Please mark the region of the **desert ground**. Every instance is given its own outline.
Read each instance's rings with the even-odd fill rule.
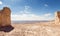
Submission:
[[[60,25],[58,24],[54,24],[54,22],[50,22],[52,21],[48,22],[39,22],[31,23],[25,24],[27,23],[20,24],[16,24],[18,23],[14,24],[16,23],[10,24],[15,28],[9,32],[0,31],[0,36],[60,36]]]

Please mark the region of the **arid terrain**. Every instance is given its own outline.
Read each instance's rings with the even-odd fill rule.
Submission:
[[[32,23],[28,24],[30,23],[26,24],[25,23],[21,24],[14,24],[16,23],[12,24],[11,25],[15,28],[9,32],[6,32],[0,31],[0,36],[60,36],[60,25],[57,24],[56,26],[54,23],[55,22],[36,22],[34,23],[30,24]]]

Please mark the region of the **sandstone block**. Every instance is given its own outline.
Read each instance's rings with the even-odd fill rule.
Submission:
[[[0,27],[3,26],[7,26],[11,25],[11,12],[10,8],[6,7],[5,7],[1,10],[0,11]]]

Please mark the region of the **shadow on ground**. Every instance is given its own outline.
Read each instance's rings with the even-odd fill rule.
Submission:
[[[10,25],[11,26],[0,27],[0,31],[9,32],[13,30],[14,28],[14,27]]]

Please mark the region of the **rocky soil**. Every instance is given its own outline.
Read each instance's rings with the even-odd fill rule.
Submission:
[[[39,22],[41,23],[28,24],[13,24],[11,25],[15,28],[14,29],[8,32],[0,31],[0,36],[60,36],[60,25],[58,25],[60,24],[56,25],[52,22]],[[8,29],[7,28],[7,30],[8,30]]]

